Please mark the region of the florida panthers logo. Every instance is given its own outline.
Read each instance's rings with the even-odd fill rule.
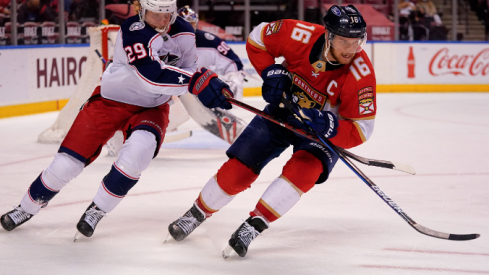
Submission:
[[[309,109],[314,107],[315,106],[315,102],[309,99],[309,97],[305,95],[303,91],[297,91],[293,93],[293,99],[294,103],[298,104],[301,108],[304,108]]]
[[[160,60],[162,60],[165,64],[173,66],[176,66],[177,62],[181,59],[179,58],[181,57],[168,53],[165,55],[160,56]]]
[[[293,84],[291,89],[293,96],[293,101],[297,104],[304,108],[315,108],[320,110],[323,109],[327,99],[326,95],[320,92],[315,89],[305,80],[297,74],[293,74]]]

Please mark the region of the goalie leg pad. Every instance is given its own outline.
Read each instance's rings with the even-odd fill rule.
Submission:
[[[228,110],[224,110],[220,108],[215,108],[211,110],[215,114],[216,118],[217,125],[210,129],[205,129],[218,136],[225,141],[232,144],[246,127],[247,123],[237,117]],[[212,131],[213,129],[218,131]]]
[[[67,183],[78,176],[83,170],[84,164],[78,160],[64,153],[57,153],[53,161],[36,179],[31,185],[21,201],[22,208],[27,212],[34,215],[40,211],[41,207],[51,200]]]
[[[233,158],[227,161],[218,171],[216,176],[216,180],[220,188],[226,193],[232,196],[237,194],[243,191],[251,186],[258,176],[258,174],[254,173],[252,169],[248,167],[237,159]]]

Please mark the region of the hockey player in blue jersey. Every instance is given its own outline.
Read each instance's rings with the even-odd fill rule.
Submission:
[[[198,14],[188,6],[178,9],[178,15],[190,23],[195,28],[195,34],[197,50],[197,66],[209,68],[217,73],[221,79],[229,85],[237,100],[242,100],[243,94],[243,86],[244,78],[243,65],[240,59],[226,43],[218,37],[210,33],[197,29],[198,19]],[[204,107],[195,97],[189,94],[185,94],[179,97],[190,116],[206,130],[226,141],[232,144],[237,137],[247,125],[245,122],[237,117],[229,111],[218,108],[209,109]]]
[[[41,210],[70,181],[78,176],[82,170],[97,158],[104,144],[118,130],[123,131],[125,142],[108,174],[104,177],[95,196],[77,224],[77,232],[75,240],[82,235],[90,237],[101,219],[115,208],[138,181],[142,173],[148,166],[152,158],[157,155],[168,125],[169,103],[173,95],[181,95],[189,91],[196,95],[206,107],[230,109],[231,105],[224,98],[232,95],[228,85],[221,81],[214,72],[205,68],[197,69],[197,61],[194,30],[188,22],[177,16],[176,0],[138,0],[135,4],[138,15],[129,18],[122,24],[116,40],[113,61],[107,68],[102,77],[101,85],[96,87],[92,95],[79,112],[71,128],[62,143],[53,161],[30,185],[19,206],[1,216],[0,221],[3,228],[9,232],[29,220]]]

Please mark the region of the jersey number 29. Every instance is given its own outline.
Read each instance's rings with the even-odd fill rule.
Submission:
[[[140,59],[145,58],[147,55],[146,49],[142,43],[137,43],[131,46],[126,46],[124,49],[126,52],[128,59],[129,63],[131,63],[137,59],[135,58]]]

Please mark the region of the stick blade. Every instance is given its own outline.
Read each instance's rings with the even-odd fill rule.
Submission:
[[[187,131],[183,132],[173,133],[168,134],[168,132],[165,136],[163,143],[169,143],[179,141],[184,139],[189,138],[192,136],[192,131]]]
[[[480,234],[453,234],[445,233],[433,230],[425,227],[419,224],[412,224],[413,228],[417,230],[419,232],[426,235],[437,238],[449,240],[459,241],[463,241],[472,240],[477,238],[480,237]]]
[[[450,234],[449,239],[450,240],[459,241],[472,240],[480,237],[480,234],[461,234],[463,235],[457,234]]]
[[[393,162],[391,163],[395,166],[392,169],[403,172],[413,175],[417,174],[416,173],[415,168],[410,165],[404,163],[398,162]]]

